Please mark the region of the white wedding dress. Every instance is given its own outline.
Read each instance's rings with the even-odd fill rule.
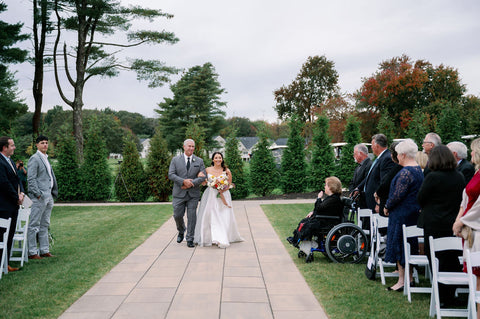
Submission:
[[[207,187],[202,196],[197,214],[197,218],[194,238],[194,242],[201,246],[210,246],[215,243],[219,248],[226,248],[233,242],[237,242],[245,240],[240,235],[238,229],[232,206],[232,201],[230,191],[226,190],[223,194],[227,204],[232,207],[225,206],[220,197],[217,197],[218,193],[217,189],[211,187]],[[211,181],[215,176],[208,174],[208,181]],[[226,173],[221,174],[226,178]]]

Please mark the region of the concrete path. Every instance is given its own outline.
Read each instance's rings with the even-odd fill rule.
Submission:
[[[177,233],[172,217],[149,238],[107,274],[60,316],[61,319],[80,318],[136,318],[193,318],[197,319],[226,318],[230,319],[237,318],[328,318],[314,296],[283,245],[260,207],[264,203],[276,203],[313,202],[309,200],[283,200],[279,201],[234,201],[234,208],[239,230],[245,241],[240,243],[234,243],[226,249],[220,249],[215,246],[188,248],[185,241],[180,244],[176,242]]]

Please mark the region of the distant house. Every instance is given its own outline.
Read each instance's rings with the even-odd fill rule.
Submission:
[[[253,148],[258,142],[258,137],[238,137],[239,142],[240,142],[238,147],[242,160],[247,162],[250,161],[251,156]],[[213,139],[216,141],[219,147],[215,148],[210,151],[209,156],[211,156],[215,152],[220,152],[225,155],[225,148],[226,140],[220,136],[215,136]]]
[[[284,149],[287,148],[287,144],[288,138],[280,138],[275,141],[272,144],[269,148],[272,152],[276,164],[281,164],[282,157]]]

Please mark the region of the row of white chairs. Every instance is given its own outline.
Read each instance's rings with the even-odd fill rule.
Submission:
[[[462,239],[457,237],[429,238],[432,267],[432,272],[430,272],[429,262],[426,255],[419,255],[411,254],[410,246],[406,238],[416,237],[423,240],[423,230],[415,226],[409,226],[403,225],[403,239],[405,255],[405,264],[404,293],[410,303],[412,293],[431,293],[429,316],[440,318],[443,316],[454,317],[462,317],[477,318],[476,303],[480,303],[480,291],[476,291],[476,277],[472,272],[472,267],[476,267],[480,266],[480,252],[475,252],[471,253],[467,250],[466,259],[468,274],[463,272],[443,272],[439,271],[439,266],[436,254],[441,251],[450,250],[455,250],[462,251]],[[457,291],[469,293],[468,309],[445,308],[441,308],[438,284],[453,285],[457,286],[468,285],[468,291],[461,289],[457,289]],[[370,237],[375,243],[376,252],[371,251],[378,256],[381,250],[386,244],[386,236],[381,236],[378,231],[379,228],[384,228],[388,226],[388,218],[376,214],[372,214],[370,210],[359,210],[357,223],[361,226],[362,224],[360,217],[370,217]],[[431,287],[411,287],[409,278],[410,268],[415,265],[419,268],[425,268],[425,278],[430,279]],[[380,277],[383,285],[385,285],[385,278],[398,276],[398,272],[386,272],[384,268],[391,267],[395,267],[395,264],[387,263],[379,256],[377,263],[378,270],[377,277]],[[413,276],[415,281],[418,285],[418,272],[414,269]]]
[[[29,222],[30,212],[30,208],[25,208],[23,207],[19,209],[17,221],[15,228],[15,233],[13,239],[12,246],[10,250],[10,261],[20,261],[21,266],[23,268],[24,262],[28,262],[27,243],[27,237]],[[3,236],[0,240],[0,248],[2,251],[0,262],[0,280],[2,275],[8,273],[7,250],[8,234],[11,226],[11,218],[7,219],[0,218],[0,227],[5,229]],[[14,252],[18,252],[18,254],[14,254]]]

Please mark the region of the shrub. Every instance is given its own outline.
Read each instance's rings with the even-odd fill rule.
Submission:
[[[167,148],[167,144],[160,131],[158,129],[150,141],[150,151],[147,156],[147,163],[146,174],[148,181],[150,192],[155,198],[156,200],[164,202],[168,200],[172,190],[173,184],[168,178],[168,171],[170,162],[172,157]]]
[[[282,156],[281,185],[283,192],[288,193],[299,193],[304,191],[306,187],[306,167],[304,147],[305,145],[305,140],[301,135],[302,123],[294,116],[289,123],[290,131],[286,149],[284,151]]]
[[[248,188],[246,174],[243,168],[243,162],[240,153],[238,149],[239,140],[235,136],[236,132],[233,132],[227,139],[225,147],[225,162],[232,174],[233,183],[235,184],[235,188],[231,190],[232,198],[235,199],[239,199],[244,198],[248,196]]]

